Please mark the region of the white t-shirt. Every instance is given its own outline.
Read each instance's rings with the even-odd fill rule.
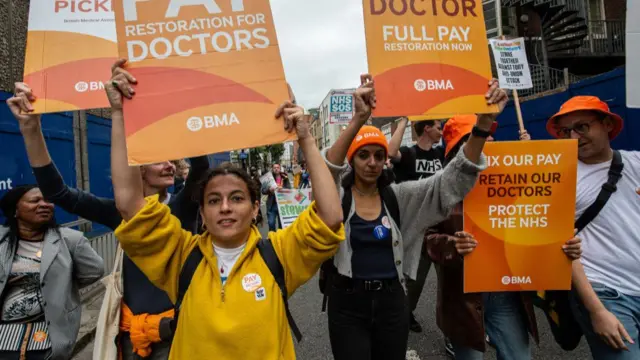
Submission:
[[[244,250],[246,246],[246,243],[237,248],[231,249],[217,247],[214,243],[214,252],[217,258],[218,262],[218,269],[223,285],[226,281],[230,272]]]
[[[582,240],[582,246],[583,252],[581,260],[587,277],[590,281],[600,283],[617,290],[624,294],[632,296],[640,296],[640,237],[640,152],[634,151],[620,151],[624,166],[622,177],[617,184],[617,189],[595,219],[584,228],[579,235]],[[576,220],[595,200],[600,191],[602,186],[607,180],[611,161],[599,164],[588,165],[578,161],[576,209]]]

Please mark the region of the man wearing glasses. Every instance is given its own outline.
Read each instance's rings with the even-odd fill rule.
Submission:
[[[640,319],[640,153],[636,151],[620,151],[616,155],[609,144],[623,129],[623,119],[610,111],[606,103],[594,96],[578,96],[567,101],[547,123],[547,131],[558,139],[578,139],[578,156],[576,210],[576,218],[583,244],[582,261],[573,263],[573,282],[575,290],[574,313],[587,338],[594,358],[601,360],[623,360],[640,359],[640,341],[639,337]],[[587,210],[595,202],[600,202],[600,211]],[[590,212],[594,215],[580,219],[581,215]],[[593,218],[589,221],[580,221],[585,218]],[[608,201],[604,199],[609,194]]]

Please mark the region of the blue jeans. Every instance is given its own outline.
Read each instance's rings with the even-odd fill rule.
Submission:
[[[620,350],[616,350],[608,346],[593,330],[589,313],[579,300],[578,296],[574,293],[572,304],[574,316],[582,328],[591,350],[592,356],[595,360],[635,360],[640,359],[640,297],[628,296],[604,285],[594,282],[592,285],[593,289],[605,308],[616,316],[635,343],[631,344],[625,341],[629,351]]]
[[[531,355],[528,330],[522,305],[520,293],[516,292],[499,292],[495,293],[483,293],[485,331],[489,337],[492,343],[496,348],[498,360],[531,360]],[[456,345],[454,342],[455,360],[481,360],[484,358],[482,352],[467,347]]]
[[[269,231],[276,231],[278,227],[279,217],[279,215],[277,207],[273,207],[269,209],[268,208],[267,212]]]

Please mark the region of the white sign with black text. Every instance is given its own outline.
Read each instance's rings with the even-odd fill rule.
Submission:
[[[496,65],[500,86],[502,89],[513,89],[517,90],[524,89],[529,89],[533,87],[530,71],[525,48],[525,42],[523,38],[518,38],[509,40],[491,39],[489,40],[492,48]]]

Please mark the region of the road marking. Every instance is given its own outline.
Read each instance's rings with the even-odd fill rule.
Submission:
[[[420,360],[420,357],[418,356],[417,351],[409,349],[406,353],[406,360]]]

